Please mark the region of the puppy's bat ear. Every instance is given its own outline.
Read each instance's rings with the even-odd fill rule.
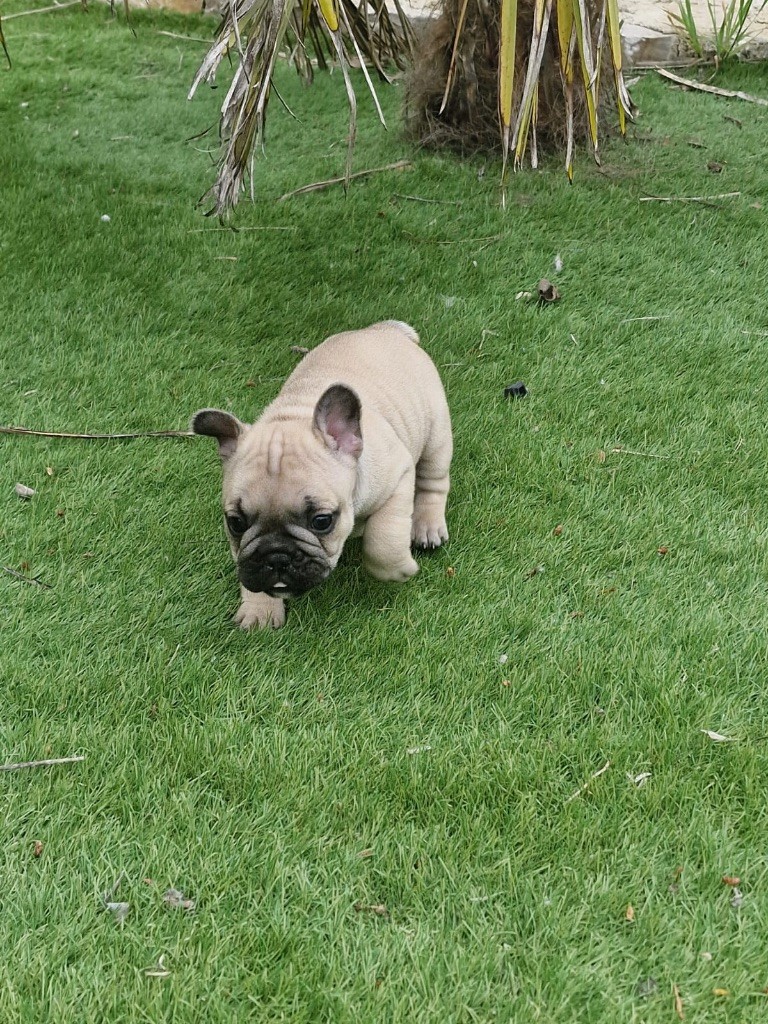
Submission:
[[[216,438],[219,445],[219,454],[223,460],[229,458],[235,451],[239,437],[243,429],[243,424],[233,415],[225,411],[214,409],[204,409],[197,412],[192,419],[191,427],[194,433]]]
[[[318,401],[314,414],[314,426],[330,449],[359,457],[363,447],[363,442],[360,424],[361,410],[360,400],[354,391],[342,384],[335,384],[328,388]]]

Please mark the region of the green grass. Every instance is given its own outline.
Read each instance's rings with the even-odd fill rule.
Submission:
[[[764,110],[678,92],[651,76],[636,86],[642,141],[607,146],[603,175],[582,154],[573,188],[556,165],[512,178],[508,212],[499,210],[496,166],[417,154],[413,170],[277,204],[283,191],[342,170],[346,116],[340,79],[320,77],[309,92],[284,71],[281,92],[303,120],[299,127],[274,103],[255,207],[243,203],[234,222],[290,231],[217,232],[193,207],[212,179],[208,140],[184,141],[214,121],[224,86],[184,101],[200,47],[155,32],[210,33],[212,22],[135,15],[136,37],[98,8],[6,22],[14,69],[0,78],[0,422],[46,429],[89,431],[183,428],[196,407],[220,404],[247,418],[269,400],[296,361],[288,347],[385,317],[413,322],[444,374],[458,443],[449,513],[452,540],[402,589],[365,578],[353,547],[325,588],[295,604],[283,632],[241,634],[230,625],[238,593],[220,522],[216,446],[202,439],[96,443],[0,438],[1,562],[49,583],[49,591],[0,575],[0,761],[84,753],[79,765],[1,774],[0,1019],[4,1022],[491,1022],[673,1022],[675,983],[692,1022],[767,1020],[765,938],[768,923],[766,646],[768,533],[766,399],[768,254]],[[356,158],[358,170],[410,155],[396,128],[400,91],[382,91],[392,129],[383,135],[365,103]],[[548,274],[559,252],[561,303],[542,309],[514,298]],[[639,203],[640,195],[705,195],[739,190],[742,196],[715,206]],[[120,928],[100,900],[120,874],[130,916]],[[723,83],[768,96],[768,72],[734,69]],[[168,910],[161,899],[169,885],[197,900],[195,913]],[[530,389],[525,401],[504,402],[502,386],[522,377]],[[722,874],[741,876],[744,905],[733,910]],[[609,759],[611,767],[570,803],[567,798]],[[395,193],[461,202],[449,207],[398,199]],[[13,495],[17,480],[38,490],[29,503]],[[700,730],[713,729],[739,741],[714,744]],[[170,977],[144,976],[162,955]],[[659,982],[649,999],[637,993],[648,976]],[[354,907],[385,904],[388,918]],[[653,772],[642,789],[626,775]]]

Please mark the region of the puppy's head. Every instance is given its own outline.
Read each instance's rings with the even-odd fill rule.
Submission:
[[[241,582],[249,590],[283,598],[298,596],[326,579],[337,563],[344,545],[354,526],[353,494],[357,477],[357,464],[363,445],[360,423],[360,402],[354,391],[339,383],[325,390],[311,415],[277,415],[268,422],[246,425],[229,413],[212,409],[200,410],[192,420],[193,432],[217,438],[223,465],[223,505],[226,527]]]

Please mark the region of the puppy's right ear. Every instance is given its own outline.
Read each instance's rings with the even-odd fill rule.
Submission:
[[[229,458],[235,451],[239,437],[243,429],[243,424],[233,415],[225,411],[214,409],[203,409],[196,413],[192,420],[191,427],[193,432],[200,435],[210,436],[217,439],[222,460]]]

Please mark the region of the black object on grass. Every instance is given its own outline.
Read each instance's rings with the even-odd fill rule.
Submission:
[[[521,398],[526,396],[528,392],[526,387],[523,381],[517,381],[504,388],[504,397],[508,399],[513,398]]]

